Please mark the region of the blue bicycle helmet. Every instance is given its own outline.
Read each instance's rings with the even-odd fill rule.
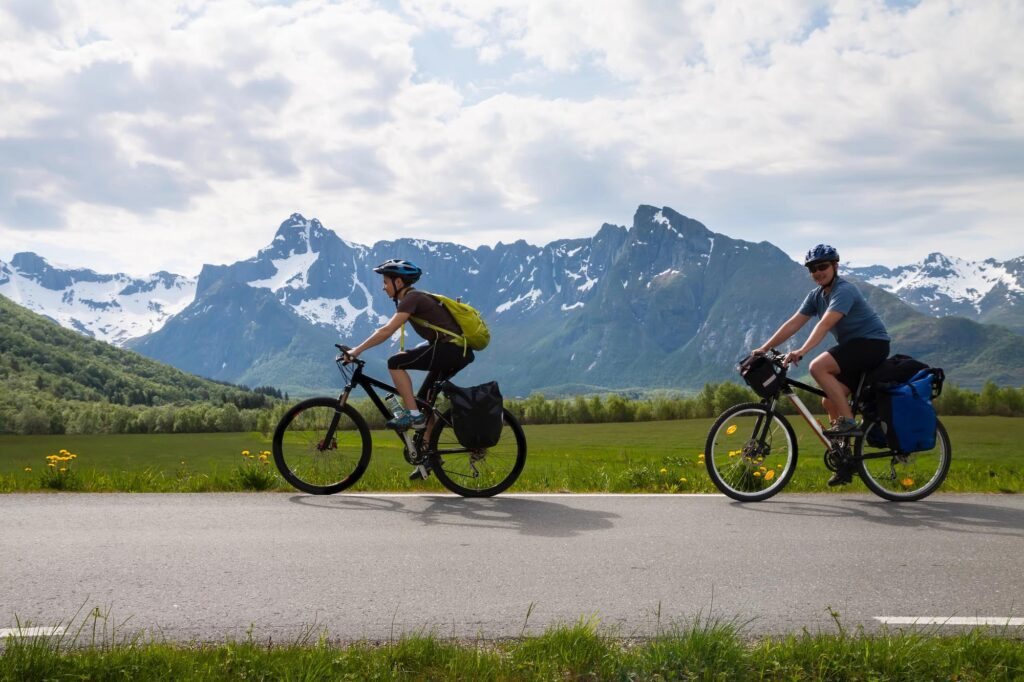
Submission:
[[[809,266],[813,264],[824,262],[839,262],[840,259],[838,251],[830,245],[824,244],[818,244],[808,251],[805,257],[805,266]]]
[[[411,262],[401,259],[390,259],[372,269],[375,273],[397,277],[401,277],[405,284],[410,285],[417,281],[423,274],[423,270]]]

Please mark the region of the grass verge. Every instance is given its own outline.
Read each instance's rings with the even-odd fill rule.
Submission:
[[[50,638],[9,637],[0,657],[0,680],[427,680],[914,680],[1020,680],[1024,674],[1024,644],[1021,630],[975,630],[951,636],[912,632],[810,634],[748,639],[736,623],[696,619],[687,626],[673,627],[653,638],[632,640],[601,633],[597,619],[582,619],[575,624],[550,627],[540,635],[495,641],[453,641],[430,635],[409,636],[390,642],[332,643],[325,632],[309,631],[296,642],[273,646],[252,641],[181,645],[107,631],[105,615],[93,611],[73,636]]]
[[[273,463],[243,458],[241,452],[261,453],[271,449],[268,437],[254,433],[235,433],[66,436],[0,436],[0,492],[55,490],[150,492],[209,492],[254,490],[292,490],[276,473]],[[699,457],[712,419],[677,421],[525,426],[529,452],[526,468],[511,492],[716,492]],[[953,445],[953,465],[942,492],[1024,493],[1024,420],[1004,417],[943,417]],[[392,432],[374,431],[373,456],[368,471],[352,491],[442,492],[436,481],[410,482],[398,440]],[[792,492],[824,492],[829,475],[822,462],[823,449],[805,425],[794,421],[800,452],[797,470],[786,491]],[[63,449],[78,455],[72,462],[57,463],[70,469],[61,476],[49,476],[47,458]],[[859,482],[840,491],[857,490]]]

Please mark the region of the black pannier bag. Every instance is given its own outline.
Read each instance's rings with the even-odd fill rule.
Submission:
[[[769,360],[765,355],[751,354],[739,363],[737,368],[741,376],[751,389],[761,397],[768,399],[776,396],[781,389],[782,383],[781,378],[782,372],[776,364]]]
[[[500,439],[503,423],[503,400],[497,382],[490,382],[476,386],[460,387],[446,381],[441,388],[451,404],[452,426],[457,439],[462,446],[471,449],[482,449],[492,447],[497,444]]]

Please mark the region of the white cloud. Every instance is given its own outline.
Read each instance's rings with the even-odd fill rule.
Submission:
[[[354,242],[411,235],[474,244],[523,237],[535,242],[594,233],[602,222],[628,223],[637,203],[668,205],[736,238],[769,239],[795,255],[818,237],[847,242],[857,260],[897,263],[940,249],[972,257],[1024,255],[1019,219],[1024,169],[1024,8],[1012,0],[926,0],[894,6],[878,0],[792,0],[774,3],[541,0],[404,0],[400,3],[234,0],[128,4],[113,0],[17,1],[0,7],[0,36],[8,56],[0,67],[0,169],[0,259],[22,249],[104,269],[197,271],[201,263],[244,259],[266,244],[275,226],[294,210],[315,216]],[[455,46],[435,59],[476,55],[474,64],[450,65],[450,77],[427,76],[423,38]]]

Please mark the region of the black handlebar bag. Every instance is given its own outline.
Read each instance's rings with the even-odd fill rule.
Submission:
[[[751,389],[761,397],[767,399],[775,397],[780,391],[782,387],[782,372],[777,365],[763,355],[757,354],[751,354],[740,362],[737,367],[741,376]]]
[[[442,391],[448,399],[451,405],[452,426],[457,439],[462,446],[471,449],[482,449],[492,447],[497,444],[500,439],[503,423],[503,399],[497,383],[493,381],[476,386],[460,387],[448,382],[443,383]]]

